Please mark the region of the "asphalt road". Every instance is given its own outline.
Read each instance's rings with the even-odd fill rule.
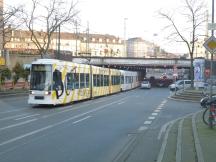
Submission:
[[[66,162],[109,162],[118,160],[121,154],[126,153],[128,149],[124,150],[129,144],[132,139],[136,138],[140,132],[145,132],[143,139],[146,146],[138,146],[127,152],[127,161],[134,161],[135,152],[139,152],[139,147],[143,147],[140,153],[140,159],[150,161],[154,161],[158,153],[160,146],[164,128],[167,122],[190,113],[200,110],[199,105],[195,103],[179,102],[168,99],[169,94],[169,90],[165,88],[152,88],[151,90],[139,89],[108,96],[64,106],[59,106],[54,108],[48,107],[32,107],[27,104],[27,96],[17,96],[2,98],[0,100],[0,162],[57,162],[61,161]]]

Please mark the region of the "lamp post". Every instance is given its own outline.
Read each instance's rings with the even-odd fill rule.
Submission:
[[[127,50],[126,47],[127,49],[126,42],[126,22],[128,19],[129,18],[124,18],[124,53],[127,57]]]
[[[210,87],[210,99],[212,99],[213,89],[212,85],[213,87],[213,51],[211,54],[210,70],[210,78],[211,82]],[[214,0],[212,0],[212,24],[214,24]],[[211,30],[211,35],[214,36],[214,29]]]

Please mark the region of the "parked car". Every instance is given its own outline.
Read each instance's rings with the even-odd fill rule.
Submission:
[[[150,89],[151,87],[151,83],[150,82],[146,80],[147,81],[142,81],[141,84],[141,88],[145,88]]]
[[[179,80],[169,86],[169,88],[171,91],[175,91],[176,90],[177,91],[178,90],[187,88],[191,86],[191,80]]]

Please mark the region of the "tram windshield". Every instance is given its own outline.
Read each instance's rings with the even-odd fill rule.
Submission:
[[[51,90],[52,78],[52,70],[51,65],[32,65],[31,74],[30,89],[33,90],[38,90],[43,91],[43,90],[47,91]]]

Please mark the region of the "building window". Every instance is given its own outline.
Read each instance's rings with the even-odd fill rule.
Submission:
[[[102,42],[102,38],[99,38],[99,42]]]
[[[95,42],[95,38],[92,38],[92,42]]]

